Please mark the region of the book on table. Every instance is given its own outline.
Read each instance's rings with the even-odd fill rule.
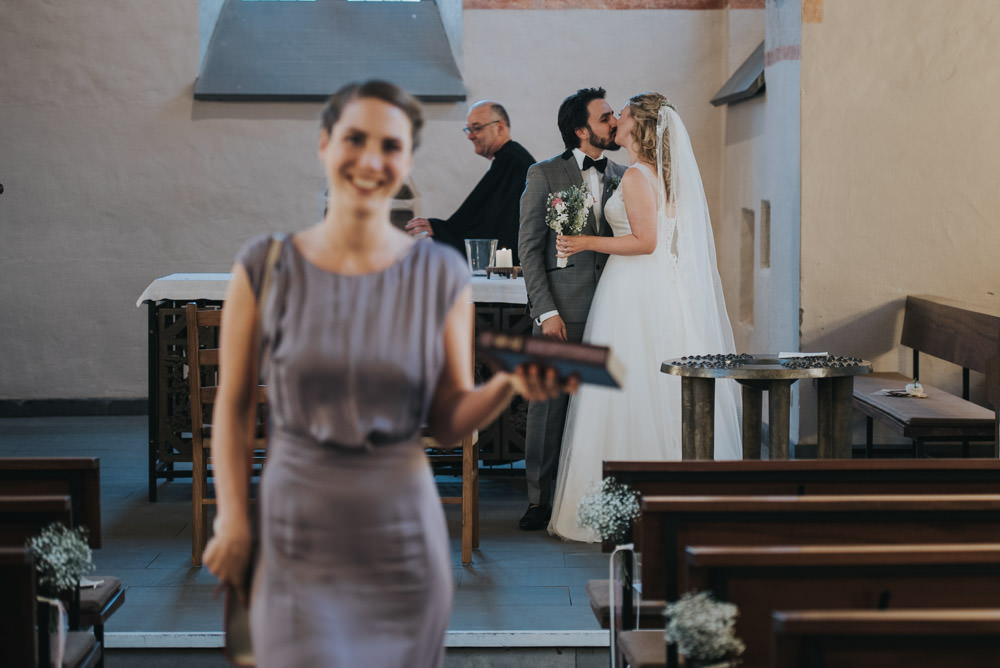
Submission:
[[[609,347],[583,343],[566,342],[546,337],[518,335],[489,331],[483,331],[476,335],[476,349],[479,355],[494,362],[506,370],[512,370],[520,364],[538,362],[555,368],[561,379],[567,379],[573,374],[578,374],[581,382],[618,388],[622,386],[625,373],[624,365]]]

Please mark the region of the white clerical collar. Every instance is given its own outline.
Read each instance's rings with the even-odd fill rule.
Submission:
[[[583,172],[583,163],[585,158],[588,157],[582,150],[578,148],[574,148],[572,152],[577,163],[579,169]],[[597,159],[605,158],[603,150]]]

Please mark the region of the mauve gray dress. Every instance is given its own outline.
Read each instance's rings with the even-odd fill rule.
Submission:
[[[261,557],[255,574],[251,610],[253,640],[259,668],[441,666],[453,590],[447,530],[439,497],[419,436],[443,365],[443,329],[445,316],[469,281],[466,261],[450,247],[428,241],[416,242],[404,257],[383,271],[357,276],[333,274],[310,264],[288,239],[280,254],[268,303],[264,305],[263,342],[271,356],[268,384],[272,429],[261,487]],[[257,292],[270,237],[252,239],[237,256]]]

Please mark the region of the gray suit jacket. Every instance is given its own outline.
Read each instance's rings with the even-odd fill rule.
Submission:
[[[555,232],[545,224],[546,200],[549,194],[583,183],[581,172],[571,150],[557,156],[537,163],[529,168],[520,204],[519,255],[527,289],[529,312],[533,319],[548,311],[557,310],[565,323],[585,323],[595,288],[607,256],[589,251],[576,254],[569,258],[566,267],[561,269],[556,266]],[[609,160],[603,179],[602,205],[611,196],[613,181],[620,181],[627,167]],[[611,235],[611,227],[602,219],[599,226],[592,209],[582,234],[607,236]]]

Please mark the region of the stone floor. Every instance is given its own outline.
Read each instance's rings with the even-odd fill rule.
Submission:
[[[217,665],[221,636],[222,602],[215,595],[215,579],[203,569],[190,567],[190,481],[160,482],[156,504],[147,499],[146,417],[139,417],[0,418],[0,456],[98,456],[101,460],[104,547],[93,554],[98,571],[120,576],[128,586],[125,605],[106,626],[109,666],[133,665],[126,657],[137,656],[134,664],[150,668],[160,665]],[[455,596],[448,638],[449,666],[499,666],[532,664],[558,666],[607,665],[607,634],[599,629],[589,607],[583,587],[588,579],[607,577],[607,558],[596,545],[565,543],[542,532],[520,532],[515,525],[525,506],[525,482],[517,470],[506,469],[481,475],[481,544],[468,567],[460,564],[459,506],[445,507],[451,535]],[[198,649],[212,649],[207,663],[199,663]],[[443,489],[458,484],[455,479],[441,477]]]

